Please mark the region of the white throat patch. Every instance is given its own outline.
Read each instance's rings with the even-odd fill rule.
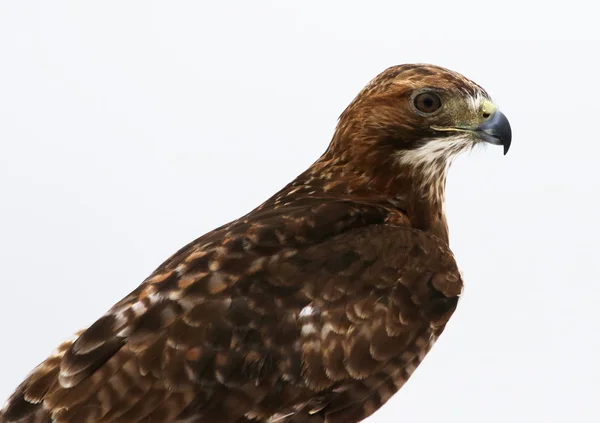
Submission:
[[[397,153],[397,161],[399,165],[403,167],[410,166],[416,171],[422,174],[420,182],[423,193],[431,198],[440,196],[443,203],[444,186],[447,172],[452,162],[460,153],[471,148],[475,144],[469,135],[462,134],[449,137],[429,139],[424,145],[412,150],[405,150]]]

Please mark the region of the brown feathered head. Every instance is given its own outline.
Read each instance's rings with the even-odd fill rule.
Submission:
[[[427,188],[444,182],[447,168],[455,156],[481,142],[503,145],[505,155],[511,144],[511,130],[508,120],[496,107],[485,90],[460,74],[438,66],[419,64],[408,64],[389,68],[372,80],[357,96],[341,115],[333,140],[325,156],[334,157],[346,166],[355,167],[357,171],[370,172],[375,176],[382,172],[392,175],[418,174],[419,184]]]

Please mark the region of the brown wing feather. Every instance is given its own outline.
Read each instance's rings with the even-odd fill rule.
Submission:
[[[449,248],[433,235],[385,222],[403,222],[401,216],[392,218],[385,208],[348,202],[319,200],[319,204],[300,204],[260,210],[205,235],[176,253],[142,284],[75,339],[62,345],[56,353],[34,370],[12,396],[3,412],[3,422],[55,421],[60,422],[156,422],[189,421],[232,422],[249,418],[264,420],[293,415],[295,421],[357,421],[369,415],[399,389],[425,355],[454,310],[462,284]]]
[[[447,247],[434,236],[410,228],[385,225],[370,225],[340,234],[319,245],[310,246],[288,260],[277,265],[276,274],[287,282],[297,280],[311,300],[308,311],[300,314],[298,321],[301,330],[303,373],[305,383],[315,392],[327,392],[327,405],[319,404],[318,413],[327,422],[359,421],[371,414],[401,387],[422,360],[444,328],[455,308],[462,289],[462,282],[452,255]]]

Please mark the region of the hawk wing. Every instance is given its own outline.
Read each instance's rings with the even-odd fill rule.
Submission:
[[[33,371],[10,398],[2,414],[4,422],[162,422],[185,421],[230,422],[247,420],[274,421],[293,416],[294,421],[356,422],[364,418],[381,406],[408,378],[439,335],[455,308],[463,284],[448,245],[434,236],[411,228],[403,215],[375,205],[321,200],[258,210],[201,237],[175,254],[133,291],[88,328],[60,346],[55,353]]]

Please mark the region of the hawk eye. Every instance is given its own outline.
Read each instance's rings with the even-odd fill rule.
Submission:
[[[442,106],[442,102],[439,96],[432,92],[427,92],[419,94],[415,97],[414,102],[414,107],[421,112],[426,114],[430,114],[438,110]]]

